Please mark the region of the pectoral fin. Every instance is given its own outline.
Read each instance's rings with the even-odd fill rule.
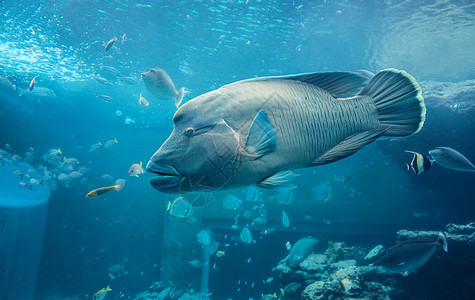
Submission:
[[[266,112],[263,109],[258,112],[251,125],[244,149],[247,154],[255,159],[257,159],[275,150],[277,146],[278,137],[276,131],[271,122]]]
[[[313,166],[327,164],[341,159],[351,155],[357,151],[375,140],[383,134],[388,128],[380,130],[372,130],[352,135],[342,141],[337,145],[328,151],[323,155],[316,160],[312,165]]]
[[[290,190],[296,188],[296,185],[292,184],[291,181],[298,175],[289,170],[285,171],[279,172],[269,177],[258,183],[257,184],[258,187],[269,189],[284,190]]]

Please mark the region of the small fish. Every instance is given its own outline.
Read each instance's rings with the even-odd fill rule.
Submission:
[[[114,177],[108,174],[104,174],[100,177],[106,180],[110,180],[114,179]]]
[[[285,228],[289,228],[290,224],[290,221],[287,215],[283,210],[282,212],[282,223]]]
[[[108,148],[113,146],[113,145],[118,143],[117,139],[115,137],[113,140],[109,140],[105,143],[104,148]]]
[[[88,198],[94,198],[113,190],[120,191],[123,187],[126,181],[125,179],[117,179],[115,185],[107,187],[98,188],[91,191],[85,196]]]
[[[288,240],[286,243],[286,248],[289,252],[291,249],[291,244]]]
[[[113,45],[117,40],[117,38],[115,37],[113,38],[106,44],[105,49],[106,52],[111,49],[111,48]]]
[[[261,230],[261,235],[266,235],[270,234],[276,230],[276,228],[269,228]]]
[[[341,281],[341,286],[342,290],[346,293],[347,292],[352,288],[352,283],[350,279],[346,278]]]
[[[452,170],[470,172],[475,172],[475,167],[472,162],[456,150],[449,147],[437,147],[436,149],[428,151],[432,158],[437,164],[441,166]]]
[[[20,187],[21,187],[32,190],[32,186],[24,181],[20,181],[19,183]]]
[[[133,176],[140,177],[137,175],[145,173],[144,172],[144,169],[142,167],[142,162],[141,160],[140,164],[132,164],[129,169],[128,171],[128,175],[131,176]]]
[[[211,238],[208,232],[209,231],[207,231],[203,229],[198,233],[197,238],[199,243],[206,246],[207,244],[208,246],[211,242]]]
[[[89,151],[90,152],[92,152],[98,149],[102,144],[100,141],[99,142],[94,144],[90,146]]]
[[[72,171],[74,172],[71,172],[68,176],[73,179],[79,178],[83,176],[83,174],[77,171]]]
[[[44,160],[48,160],[47,159],[62,153],[60,148],[57,149],[51,149],[46,152],[42,157]]]
[[[267,294],[262,296],[261,299],[262,300],[272,300],[278,298],[278,297],[274,291],[274,294]]]
[[[142,95],[141,93],[139,99],[139,104],[147,108],[148,108],[150,104],[149,103]]]
[[[216,256],[219,258],[225,256],[225,251],[224,250],[220,250],[216,252]]]
[[[242,229],[240,236],[241,241],[248,244],[252,243],[252,235],[250,231],[249,231],[247,227],[246,227]]]
[[[98,94],[97,97],[102,98],[100,99],[104,99],[103,100],[108,102],[113,101],[113,98],[111,96],[100,94]]]
[[[34,88],[36,82],[36,78],[39,76],[35,76],[31,81],[29,87],[29,91],[32,91]]]
[[[144,83],[147,89],[156,97],[160,99],[175,99],[175,105],[177,108],[181,105],[183,98],[185,94],[185,88],[182,87],[181,89],[177,90],[172,80],[169,75],[165,70],[158,68],[149,69],[149,71],[141,74]]]
[[[202,267],[203,266],[203,262],[200,261],[195,259],[196,260],[189,261],[189,265],[190,263],[193,267],[198,268]]]
[[[409,165],[406,162],[407,170],[408,172],[411,168],[413,170],[416,175],[418,175],[429,170],[432,166],[433,162],[430,158],[424,155],[420,154],[416,152],[405,150],[405,152],[413,154],[413,158]]]
[[[190,217],[193,213],[193,208],[189,202],[183,197],[177,197],[173,202],[169,202],[168,204],[167,211],[168,211],[170,215],[180,218],[186,218]]]
[[[402,242],[385,251],[384,254],[374,263],[381,265],[389,271],[393,273],[399,273],[406,276],[414,272],[428,262],[435,253],[437,249],[441,248],[446,252],[448,252],[447,241],[445,235],[439,231],[437,241],[417,240],[410,240]]]
[[[96,292],[93,296],[93,300],[103,300],[107,293],[108,292],[112,291],[108,285],[107,287],[100,290]]]

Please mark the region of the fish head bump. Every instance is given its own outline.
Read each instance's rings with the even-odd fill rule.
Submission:
[[[162,192],[169,193],[178,193],[205,190],[215,190],[224,186],[231,178],[234,170],[239,148],[239,136],[216,111],[204,105],[201,106],[195,102],[191,101],[180,107],[173,117],[174,128],[172,133],[151,158],[147,165],[147,171],[157,175],[149,181],[153,187]]]

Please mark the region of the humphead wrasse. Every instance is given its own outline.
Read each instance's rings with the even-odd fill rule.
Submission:
[[[173,117],[174,128],[172,133],[151,158],[147,165],[147,170],[158,175],[151,179],[151,186],[162,192],[173,193],[234,188],[253,185],[265,188],[291,188],[296,186],[289,183],[296,175],[290,170],[327,164],[347,157],[382,136],[406,136],[418,132],[423,126],[426,110],[419,86],[412,76],[403,71],[392,69],[386,69],[369,78],[368,73],[340,72],[311,73],[287,76],[257,78],[236,82],[194,98],[180,107]]]

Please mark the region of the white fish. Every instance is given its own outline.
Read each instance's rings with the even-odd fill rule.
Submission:
[[[180,218],[184,218],[185,219],[190,217],[193,213],[193,208],[189,202],[183,197],[177,197],[172,203],[171,200],[168,204],[167,211],[168,211],[170,215]]]
[[[200,231],[197,236],[198,242],[203,245],[209,245],[211,243],[211,239],[210,234],[204,229]]]
[[[247,227],[246,227],[242,229],[240,236],[241,241],[248,244],[252,243],[252,235],[250,231],[249,231]]]
[[[471,161],[467,159],[467,158],[457,151],[449,147],[437,147],[436,149],[428,151],[433,160],[434,159],[437,164],[446,168],[458,171],[475,172],[475,167]]]
[[[286,245],[286,248],[289,252],[291,249],[291,243],[288,241],[287,240],[285,247]]]
[[[282,211],[282,223],[285,228],[288,228],[290,225],[290,221],[286,213],[284,212],[286,211]]]
[[[142,78],[147,89],[155,96],[160,99],[175,99],[175,105],[177,108],[181,105],[185,92],[185,88],[183,87],[178,90],[176,88],[168,73],[164,70],[159,68],[152,69],[148,69],[149,71],[141,74]]]
[[[378,73],[370,79],[357,73],[347,72],[329,72],[249,79],[230,84],[190,100],[179,108],[174,116],[174,131],[152,157],[147,165],[147,170],[157,175],[149,181],[154,188],[167,193],[178,193],[182,190],[193,191],[239,188],[252,185],[270,189],[288,190],[296,187],[291,182],[296,176],[291,170],[327,164],[351,155],[381,136],[406,136],[418,132],[423,126],[426,111],[420,88],[416,81],[406,72],[388,68]]]

